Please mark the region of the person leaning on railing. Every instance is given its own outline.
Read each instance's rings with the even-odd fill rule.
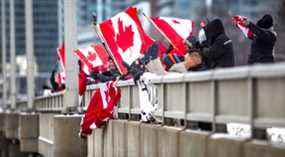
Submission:
[[[181,72],[192,71],[200,71],[210,69],[218,68],[233,67],[235,63],[234,58],[233,47],[232,42],[225,33],[224,27],[220,19],[215,19],[207,24],[207,25],[200,30],[199,35],[199,41],[193,36],[189,37],[185,43],[189,46],[188,51],[182,60],[172,65],[169,69],[169,71]],[[175,56],[172,57],[175,58]]]
[[[235,64],[234,60],[234,56],[232,40],[226,35],[222,21],[219,19],[213,19],[215,20],[211,21],[199,32],[200,54],[202,57],[203,62],[204,62],[207,69],[222,68],[229,67],[233,67]]]

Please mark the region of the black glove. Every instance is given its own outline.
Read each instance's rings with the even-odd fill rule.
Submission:
[[[137,81],[137,79],[138,81],[144,72],[146,70],[140,66],[142,65],[138,64],[137,64],[134,62],[131,66],[124,62],[123,63],[126,67],[128,70],[129,74],[131,74],[133,76],[135,84]]]
[[[134,63],[131,67],[130,73],[131,73],[134,79],[135,84],[137,81],[138,80],[139,80],[141,76],[142,76],[145,71],[146,70],[139,65],[135,64]]]
[[[112,76],[108,76],[100,73],[95,73],[94,75],[94,79],[97,80],[99,80],[99,82],[107,82],[115,79],[117,77]]]
[[[190,36],[192,37],[188,37],[187,40],[192,46],[191,48],[198,48],[199,46],[199,42],[195,36]]]
[[[145,65],[147,64],[152,60],[156,59],[158,56],[158,47],[157,43],[153,43],[155,44],[151,45],[145,54],[143,58],[139,59],[139,63]]]

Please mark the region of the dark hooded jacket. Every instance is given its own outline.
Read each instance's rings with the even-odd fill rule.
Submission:
[[[221,67],[233,67],[234,65],[234,57],[232,41],[229,39],[225,33],[224,27],[221,20],[217,19],[215,19],[209,23],[204,27],[205,33],[207,39],[205,48],[203,48],[202,53],[203,58],[208,69],[216,68]]]
[[[263,29],[259,27],[252,23],[249,23],[248,28],[254,33],[251,46],[251,53],[250,53],[248,62],[249,64],[260,63],[269,63],[274,62],[273,51],[276,40],[276,34],[272,31],[268,29]]]

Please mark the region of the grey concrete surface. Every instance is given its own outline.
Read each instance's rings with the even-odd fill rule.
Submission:
[[[217,107],[217,122],[223,123],[227,123],[226,119],[228,118],[230,122],[231,121],[248,123],[249,121],[250,115],[249,117],[251,110],[250,112],[249,96],[250,94],[248,88],[248,80],[246,79],[238,79],[234,80],[220,80],[217,82],[217,86],[218,90],[217,95],[218,102]]]
[[[196,82],[192,83],[192,82],[189,83],[188,94],[187,96],[189,100],[189,102],[187,105],[188,110],[187,113],[187,119],[190,120],[198,120],[211,121],[211,117],[213,113],[213,108],[212,110],[211,104],[213,104],[213,100],[212,96],[213,92],[211,89],[212,84],[211,83],[210,81],[203,81],[201,82]],[[195,92],[195,91],[199,91],[200,92]]]
[[[205,157],[206,155],[207,144],[207,140],[210,135],[210,133],[209,132],[197,131],[190,130],[186,130],[181,132],[180,131],[179,138],[179,157]]]
[[[93,137],[94,141],[93,145],[94,147],[93,146],[94,150],[94,157],[104,157],[104,137],[103,139],[104,134],[102,133],[104,133],[104,129],[101,129],[97,128],[99,129],[94,129],[93,132]]]
[[[39,115],[37,114],[20,114],[19,117],[19,132],[20,148],[21,152],[38,152],[38,146],[39,128]]]
[[[0,113],[0,134],[3,135],[5,130],[5,113]]]
[[[133,121],[129,121],[126,125],[127,125],[127,156],[130,157],[138,157],[140,154],[140,146],[141,144],[139,139],[140,137],[140,122]]]
[[[230,157],[228,156],[235,157],[239,157],[243,156],[243,146],[247,139],[244,139],[232,138],[224,134],[225,135],[219,134],[212,134],[214,135],[210,136],[207,142],[207,156],[214,157]],[[223,135],[219,137],[217,135]]]
[[[141,124],[140,129],[141,127],[141,132],[140,139],[139,139],[141,144],[140,146],[141,152],[140,152],[142,157],[157,157],[158,155],[158,142],[159,144],[158,137],[158,129],[161,127],[158,125],[153,125],[145,124]]]
[[[284,77],[279,77],[277,78],[273,78],[269,79],[267,78],[263,78],[257,79],[256,85],[257,89],[256,94],[256,103],[257,105],[255,109],[256,111],[256,125],[259,126],[266,126],[266,120],[268,120],[267,123],[276,126],[285,127],[285,123],[284,125],[285,119],[285,96],[281,93],[285,93],[285,81]]]
[[[26,45],[25,43],[26,48],[27,64],[27,88],[28,104],[28,108],[31,109],[33,108],[33,102],[35,95],[35,87],[34,68],[35,63],[34,56],[34,35],[33,12],[33,0],[25,0],[25,29]]]
[[[20,139],[20,151],[22,152],[33,153],[37,153],[38,151],[38,138],[23,138],[25,139]]]
[[[278,147],[271,146],[268,142],[259,140],[253,140],[249,142],[247,142],[244,146],[244,157],[284,157],[285,155],[285,149],[283,146],[282,148]]]
[[[114,140],[113,135],[114,129],[113,124],[114,120],[109,120],[109,122],[108,122],[104,132],[104,157],[113,157],[114,142],[113,142]]]
[[[125,120],[115,120],[112,122],[113,126],[113,157],[126,157],[127,155],[127,130],[126,125],[127,121]]]
[[[54,132],[54,138],[53,151],[54,157],[86,157],[87,155],[87,140],[85,139],[81,139],[78,134],[80,129],[80,124],[81,118],[82,116],[77,115],[71,116],[59,115],[55,115],[54,118],[54,128],[53,126]]]
[[[162,127],[157,130],[159,130],[158,133],[158,157],[169,157],[178,156],[179,154],[179,133],[182,129],[181,128],[169,127]]]
[[[131,103],[131,97],[130,93],[131,91],[131,87],[127,86],[122,86],[124,87],[120,87],[121,91],[121,97],[119,105],[119,107],[123,112],[128,113],[129,111],[129,106]]]
[[[18,135],[19,121],[19,114],[17,113],[8,113],[6,114],[5,115],[5,137],[9,139],[18,139]]]
[[[39,115],[37,114],[19,114],[19,138],[22,139],[31,138],[35,138],[37,139],[39,135]]]
[[[71,110],[76,110],[76,107],[79,106],[78,95],[78,66],[76,57],[72,52],[76,49],[78,48],[77,43],[77,33],[76,6],[76,0],[64,0],[63,6],[64,12],[64,38],[65,52],[71,52],[69,53],[65,53],[66,55],[66,64],[65,68],[66,76],[66,87],[64,97],[64,105],[63,112],[67,113]]]
[[[165,94],[166,102],[164,102],[165,107],[164,110],[170,114],[166,116],[169,117],[184,118],[186,103],[186,83],[171,83],[166,85],[166,89]],[[171,113],[177,113],[172,115],[171,114]]]

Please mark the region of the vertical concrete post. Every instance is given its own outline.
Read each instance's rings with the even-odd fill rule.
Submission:
[[[127,121],[125,120],[114,120],[113,123],[112,122],[115,131],[113,133],[113,157],[123,157],[127,156],[127,138],[126,133],[127,135],[126,125]]]
[[[55,115],[53,121],[54,119],[54,129],[53,127],[54,133],[53,156],[54,157],[86,157],[87,155],[87,140],[85,139],[81,139],[78,135],[78,134],[80,130],[80,124],[82,116],[76,115],[73,116]]]
[[[27,64],[27,85],[28,103],[28,108],[31,109],[33,108],[34,90],[34,47],[33,28],[33,0],[25,0],[25,26],[26,46]]]
[[[58,0],[58,36],[59,38],[58,43],[61,44],[62,44],[63,40],[63,23],[64,25],[63,20],[64,20],[63,17],[63,0]]]
[[[20,143],[20,148],[21,152],[38,152],[38,146],[39,128],[39,115],[37,114],[27,114],[23,113],[19,115],[19,122],[18,131]]]
[[[7,92],[6,77],[6,17],[5,0],[1,0],[1,11],[2,31],[2,49],[2,68],[3,84],[3,89],[2,94],[3,94],[2,98],[2,102],[3,106],[1,107],[5,108],[7,103]]]
[[[212,14],[212,8],[213,0],[205,0],[206,10],[206,16],[209,18]]]
[[[127,156],[130,157],[140,156],[140,127],[141,123],[136,121],[128,121],[127,126]]]
[[[97,21],[100,22],[102,21],[103,17],[103,1],[101,0],[97,0]]]
[[[14,109],[15,109],[16,105],[16,63],[15,40],[15,21],[14,0],[10,0],[9,3],[10,1],[10,62],[11,70],[10,74],[11,80],[11,108]]]
[[[105,2],[105,6],[107,6],[107,9],[105,13],[106,17],[107,18],[111,17],[112,13],[112,8],[111,4],[112,6],[111,2],[112,4],[111,0],[106,0]]]
[[[78,83],[77,79],[78,79],[77,75],[78,71],[78,65],[75,57],[72,52],[76,47],[77,49],[77,33],[76,12],[76,0],[65,0],[64,3],[64,40],[66,55],[66,91],[64,97],[64,107],[63,112],[67,112],[72,109],[73,109],[78,106]]]

